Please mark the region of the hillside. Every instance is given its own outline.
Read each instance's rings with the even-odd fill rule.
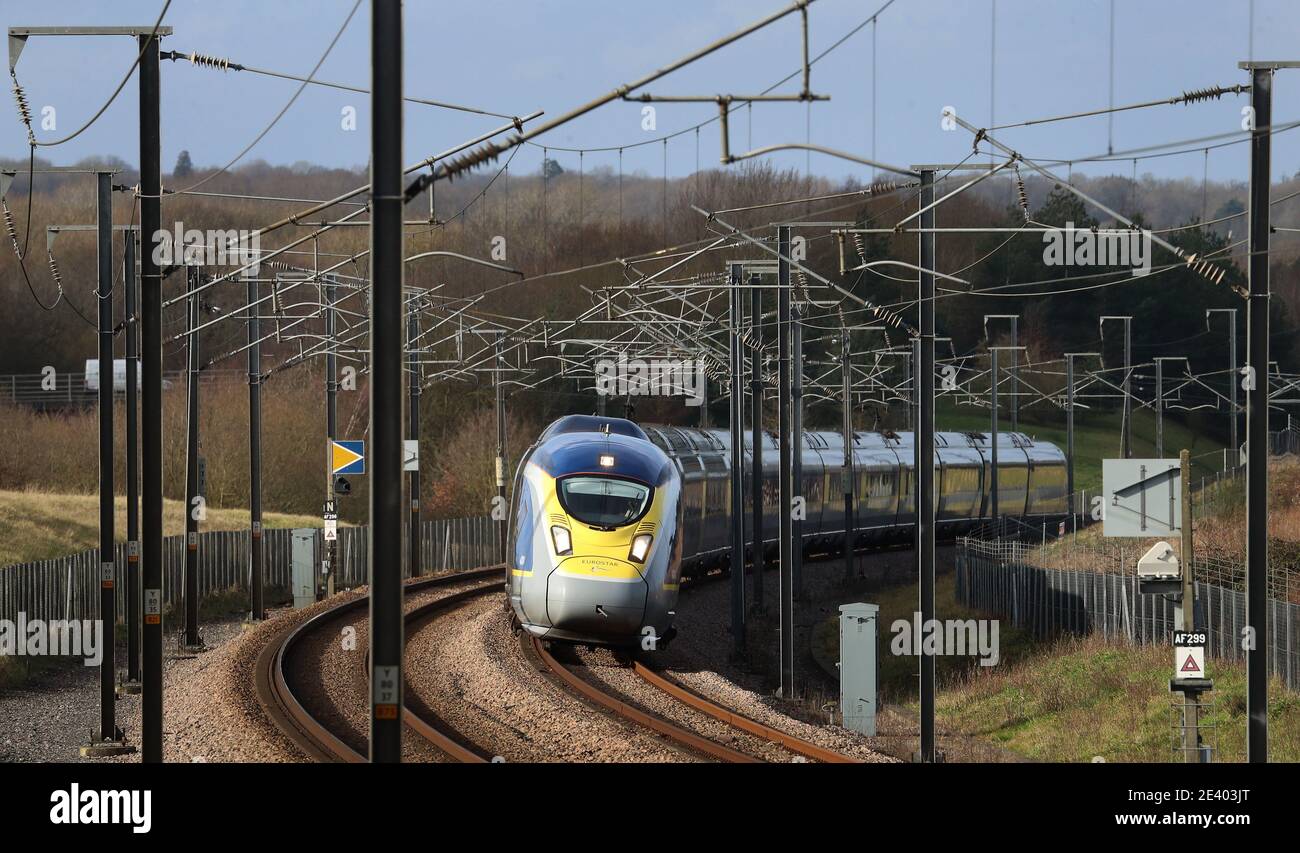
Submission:
[[[98,496],[89,494],[64,494],[0,490],[0,566],[62,556],[98,547]],[[248,510],[230,509],[210,509],[201,530],[231,530],[246,529],[248,525]],[[319,526],[320,520],[310,516],[265,513],[262,520],[267,528]],[[163,510],[165,536],[184,533],[183,502],[166,499]],[[118,542],[125,541],[126,519],[126,500],[120,496],[116,502],[115,528]]]
[[[487,296],[478,308],[515,317],[571,317],[592,305],[589,290],[624,284],[628,274],[616,262],[698,242],[711,233],[693,204],[712,210],[761,207],[727,214],[728,224],[769,234],[773,223],[793,217],[887,225],[915,202],[904,194],[854,197],[861,184],[750,164],[663,180],[644,174],[616,175],[603,169],[580,172],[568,161],[550,178],[489,169],[438,188],[431,218],[428,196],[409,204],[408,252],[448,251],[481,258],[502,246],[506,263],[528,277],[506,288],[503,273],[444,257],[429,257],[409,265],[408,284],[440,288],[443,296]],[[1038,297],[1007,294],[940,299],[936,326],[962,353],[985,345],[983,313],[1021,313],[1021,341],[1038,361],[1067,349],[1095,350],[1098,314],[1134,315],[1135,357],[1189,355],[1195,371],[1221,367],[1222,357],[1187,341],[1209,334],[1204,325],[1204,308],[1241,306],[1230,290],[1176,266],[1153,278]],[[27,254],[23,272],[9,246],[0,251],[0,290],[10,308],[0,318],[0,374],[37,372],[46,365],[76,371],[94,351],[94,331],[67,306],[92,314],[95,241],[67,234],[52,246],[67,304],[46,313],[36,304],[26,282],[48,304],[59,293],[39,236],[49,224],[86,221],[93,211],[93,188],[73,175],[38,175],[28,223],[28,177],[17,162],[9,164],[18,173],[5,199]],[[222,176],[208,187],[216,196],[166,196],[162,222],[200,229],[255,228],[297,213],[304,205],[266,198],[326,198],[365,182],[364,173],[338,169],[280,168],[254,163]],[[1017,282],[1054,282],[1053,291],[1063,290],[1060,270],[1044,264],[1041,234],[946,234],[938,243],[938,269],[959,272],[978,291]],[[1240,206],[1241,186],[1226,183],[1195,193],[1182,181],[1079,176],[1078,185],[1158,228],[1176,228],[1200,218],[1195,201],[1210,205],[1209,216]],[[945,203],[939,224],[948,227],[1023,225],[1012,184],[996,180]],[[1193,228],[1169,234],[1182,249],[1221,258],[1232,282],[1243,278],[1232,234],[1241,235],[1240,219],[1228,219],[1203,233]],[[1273,249],[1278,329],[1289,329],[1300,305],[1296,268],[1297,235],[1278,233]],[[1034,219],[1048,224],[1107,225],[1060,190],[1030,179],[1028,189]],[[316,250],[322,266],[366,248],[366,229],[341,228],[323,233],[318,242],[289,261],[308,267]],[[914,297],[914,288],[901,278],[860,273],[839,277],[859,295],[886,304]],[[915,260],[915,237],[906,234],[876,235],[861,241],[862,259]],[[217,367],[243,368],[239,358],[222,357],[243,334],[237,321],[215,324],[199,338]],[[824,227],[805,228],[809,266],[832,275],[839,267],[838,252]],[[681,275],[716,273],[728,259],[749,256],[746,250],[728,249],[707,254],[682,266]],[[208,291],[205,308],[235,317],[244,302],[242,285]],[[298,351],[298,341],[275,341],[263,347],[267,368]],[[272,250],[306,233],[284,228],[267,235],[261,249]],[[772,200],[838,192],[851,195],[813,203],[771,205]],[[1277,335],[1274,356],[1286,370],[1291,366],[1290,336]],[[184,313],[178,304],[164,312],[168,335],[180,329]],[[129,196],[115,198],[115,220],[125,222],[134,212]],[[166,353],[168,369],[181,367],[185,348],[172,342]],[[164,282],[165,299],[178,295],[185,283],[176,275]],[[366,311],[360,295],[343,297],[342,310]],[[369,272],[363,258],[345,270],[362,278]],[[1280,197],[1300,184],[1294,177],[1276,188]],[[1283,221],[1297,201],[1280,205],[1274,216]],[[320,294],[303,290],[304,306],[317,304]],[[1172,255],[1156,253],[1155,264],[1172,261]],[[1244,310],[1237,319],[1244,339]],[[133,180],[129,168],[117,180]],[[869,322],[850,313],[850,322]]]

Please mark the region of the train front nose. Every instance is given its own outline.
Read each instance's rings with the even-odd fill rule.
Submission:
[[[639,633],[645,616],[648,586],[633,564],[612,558],[581,556],[562,561],[548,578],[547,593],[548,618],[553,629],[575,635],[609,637],[614,636],[636,637]]]

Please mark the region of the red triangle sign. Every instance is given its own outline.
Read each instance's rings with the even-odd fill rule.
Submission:
[[[1187,673],[1188,672],[1200,672],[1200,667],[1197,665],[1193,656],[1189,654],[1185,662],[1181,668],[1181,672]]]

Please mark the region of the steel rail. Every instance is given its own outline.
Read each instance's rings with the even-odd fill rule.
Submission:
[[[663,718],[643,711],[616,698],[578,676],[552,656],[539,638],[528,634],[521,636],[521,643],[526,653],[531,650],[532,654],[572,692],[612,712],[618,716],[666,737],[696,752],[731,763],[758,763],[760,759],[737,751],[683,728]]]
[[[255,686],[258,700],[271,722],[305,754],[314,760],[325,762],[364,763],[367,758],[345,742],[318,720],[302,703],[288,684],[284,662],[293,655],[294,649],[306,636],[342,615],[368,607],[368,597],[364,595],[325,609],[303,622],[281,629],[259,653],[255,667]],[[416,580],[406,585],[403,592],[412,592],[480,579],[494,578],[502,573],[499,567],[465,571]],[[404,708],[404,722],[412,715]],[[420,735],[424,732],[412,726]]]
[[[441,728],[446,725],[426,708],[425,713],[411,708],[409,704],[404,704],[403,720],[406,725],[437,748],[460,763],[485,763],[489,760],[484,750],[466,744],[466,738],[456,739]],[[408,637],[422,626],[448,611],[478,597],[501,589],[497,583],[490,582],[480,586],[465,590],[422,605],[406,614],[406,628]],[[405,694],[411,694],[408,687]]]
[[[656,672],[638,660],[633,659],[634,672],[647,683],[692,708],[741,730],[779,745],[793,752],[827,763],[861,763],[860,759],[856,759],[810,742],[759,722],[723,707]]]
[[[364,605],[367,599],[363,596],[341,605],[327,609],[298,625],[284,630],[263,648],[257,658],[255,676],[257,696],[266,714],[280,731],[311,759],[322,762],[365,763],[366,757],[341,740],[313,716],[293,693],[286,679],[284,662],[288,653],[307,634],[341,614]]]

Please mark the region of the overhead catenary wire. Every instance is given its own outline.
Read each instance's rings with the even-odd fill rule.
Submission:
[[[362,94],[370,94],[370,89],[323,80],[315,79],[315,72],[306,77],[240,64],[229,59],[196,52],[177,51],[160,51],[160,59],[185,60],[197,67],[223,71],[247,72],[253,74],[294,81],[317,86]],[[403,97],[403,101],[433,107],[517,121],[519,116],[468,106],[407,95]]]
[[[109,97],[88,120],[73,132],[61,138],[43,141],[36,139],[31,124],[30,108],[26,110],[23,117],[28,130],[29,142],[32,147],[52,147],[61,145],[78,137],[96,122],[112,104],[135,72],[147,48],[142,48],[121,81]],[[144,43],[149,44],[155,37],[170,7],[172,0],[166,0],[154,24],[149,37]],[[14,67],[11,65],[10,72],[13,83],[15,98],[19,100],[20,113],[23,113],[23,104],[24,100]]]
[[[709,317],[712,309],[709,302],[697,300],[693,302],[688,300],[685,296],[679,294],[665,297],[665,302],[655,303],[661,305],[654,329],[670,328],[676,314],[675,320],[680,323],[684,317],[695,317],[697,312],[704,317]],[[667,193],[668,189],[667,174],[667,138],[662,141],[665,156],[664,177],[664,199],[663,203],[664,233],[664,248],[657,253],[653,253],[652,257],[658,260],[668,260],[670,250],[676,248],[668,246]],[[583,182],[585,174],[585,168],[583,158],[585,152],[598,149],[572,149],[579,152],[579,225],[585,224],[586,214],[585,206],[586,201],[583,188]],[[806,197],[803,203],[810,203],[844,197],[860,197],[864,191],[856,191],[852,193],[837,194],[818,196],[805,192]],[[620,263],[617,259],[603,263],[588,263],[585,252],[581,253],[579,266],[577,271],[605,268]],[[517,323],[522,324],[526,322],[521,318],[510,318],[503,315],[495,315],[485,310],[475,311],[475,316],[482,317],[494,316],[501,322],[513,325]],[[619,212],[620,222],[620,246],[621,244],[623,217],[622,180],[623,154],[621,146],[619,150],[620,186]],[[797,201],[786,200],[762,203],[745,208],[736,209],[753,210],[775,207],[797,203]],[[1019,181],[1020,206],[1026,217],[1026,225],[1029,221],[1028,204],[1022,181]],[[1014,234],[992,251],[957,272],[967,269],[993,256],[1015,236]],[[807,289],[808,283],[806,274],[801,270],[796,270],[796,286]],[[685,276],[671,281],[692,284],[702,282],[702,277],[695,282],[690,281],[691,276]],[[691,187],[693,195],[698,195],[699,172],[698,167],[694,183]],[[740,244],[730,241],[719,245],[718,250],[733,248]],[[849,316],[866,312],[867,308],[850,308],[847,312]],[[637,341],[639,332],[635,329],[629,329],[630,340]],[[858,247],[864,264],[868,261],[860,241]],[[624,277],[630,278],[627,263],[622,263]],[[961,293],[971,293],[967,291],[951,291],[943,295],[957,295]],[[841,317],[845,314],[843,307],[837,304],[836,308]],[[478,199],[486,199],[487,190],[486,188],[479,194]],[[872,24],[873,40],[876,29],[874,15],[870,22]],[[707,299],[711,299],[717,294],[710,290],[705,295]],[[505,172],[509,165],[508,161],[506,165],[498,172],[498,176]],[[822,235],[822,237],[814,237],[810,235],[809,239],[821,239],[830,235]],[[516,145],[511,152],[511,156],[520,149]],[[697,141],[699,133],[699,125],[695,126]],[[560,275],[574,270],[556,272],[555,275]],[[873,121],[873,154],[874,158],[874,119]],[[1075,277],[1072,283],[1079,282],[1080,277]],[[619,311],[631,310],[618,306]],[[461,211],[463,212],[469,209],[473,202]],[[859,241],[859,236],[855,233],[855,241]],[[862,271],[858,279],[860,279],[866,271]],[[540,277],[534,277],[526,280],[536,280]],[[675,310],[673,306],[678,306],[681,310]],[[545,192],[545,178],[542,185]],[[439,227],[443,223],[439,223],[433,227]],[[1178,226],[1181,228],[1198,226]],[[1167,268],[1172,268],[1179,265],[1175,264]],[[811,323],[813,318],[809,318],[807,322]],[[355,291],[350,295],[354,295],[360,291]],[[979,291],[973,295],[982,295]],[[479,217],[475,216],[476,225]],[[874,274],[876,270],[868,270]],[[204,195],[199,192],[194,195]],[[301,221],[292,224],[302,224]],[[1202,228],[1206,223],[1201,223]],[[1023,283],[1016,286],[1024,286]],[[841,325],[845,322],[841,319]],[[906,184],[910,187],[915,185]],[[362,330],[358,330],[359,335]],[[1223,217],[1227,219],[1232,217]],[[665,281],[660,283],[669,283]]]
[[[276,125],[294,104],[329,56],[346,30],[361,4],[362,0],[357,0],[315,64],[308,76],[274,117],[239,153],[223,166],[181,191],[186,192],[192,191],[225,173],[251,151]],[[172,51],[170,57],[175,58],[176,52]]]

